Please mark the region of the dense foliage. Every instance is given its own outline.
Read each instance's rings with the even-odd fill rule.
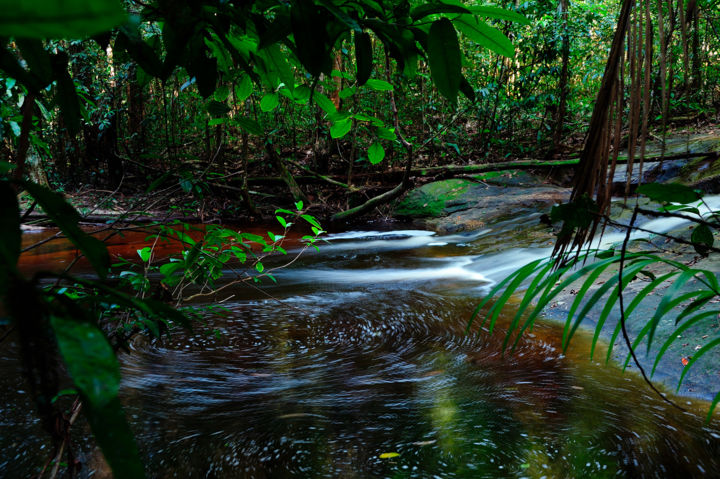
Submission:
[[[261,243],[264,253],[282,252],[282,234],[263,238],[211,227],[200,242],[171,228],[165,233],[185,245],[183,252],[165,265],[153,264],[151,250],[141,250],[142,273],[127,267],[115,288],[108,285],[109,259],[103,243],[78,228],[78,214],[56,190],[72,190],[83,184],[152,193],[165,186],[184,193],[186,207],[203,215],[206,199],[226,198],[215,212],[233,217],[277,213],[284,228],[292,217],[309,224],[312,242],[322,229],[304,207],[320,205],[344,218],[366,212],[398,196],[409,187],[411,168],[533,156],[553,157],[574,154],[593,108],[616,23],[617,5],[609,2],[540,0],[491,6],[458,1],[314,0],[240,2],[215,0],[127,2],[85,0],[21,2],[1,1],[0,31],[0,232],[0,293],[10,326],[16,329],[23,348],[23,362],[44,426],[60,446],[67,426],[59,421],[56,352],[62,356],[94,433],[117,477],[142,477],[142,467],[118,399],[119,371],[115,352],[132,333],[143,331],[158,335],[174,323],[188,327],[188,316],[148,294],[147,272],[157,272],[179,302],[188,283],[210,288],[222,267],[232,256],[260,275],[267,273],[247,242]],[[714,114],[720,101],[717,85],[717,1],[681,1],[662,6],[671,21],[656,27],[665,35],[648,62],[661,66],[651,79],[652,103],[645,113],[660,132],[674,121],[701,121]],[[24,192],[30,210],[38,205],[91,262],[98,279],[83,279],[64,274],[37,273],[29,279],[18,271],[22,214],[19,193]],[[377,177],[400,179],[398,186],[374,183]],[[120,328],[107,327],[108,320],[124,318]],[[282,191],[257,191],[278,182]],[[330,194],[316,184],[332,186]]]

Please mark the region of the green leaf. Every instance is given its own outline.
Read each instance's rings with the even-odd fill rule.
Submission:
[[[319,229],[321,228],[321,226],[316,218],[310,215],[306,214],[302,214],[301,217],[302,218],[310,224],[315,227]]]
[[[218,102],[225,102],[227,99],[229,95],[230,91],[228,86],[226,85],[220,85],[215,91],[213,95],[214,99]]]
[[[262,273],[264,271],[264,267],[262,263],[260,262],[258,262],[255,266],[256,270],[260,273]]]
[[[397,139],[394,128],[376,127],[376,134],[378,138],[393,141]]]
[[[80,104],[75,87],[74,83],[69,74],[67,68],[68,55],[62,52],[52,56],[52,64],[56,79],[55,103],[59,106],[66,126],[70,135],[73,136],[79,132],[80,126]]]
[[[638,185],[637,192],[644,195],[653,200],[658,202],[665,203],[669,202],[686,204],[696,202],[703,196],[690,187],[677,183],[667,183],[665,184],[653,183]]]
[[[219,101],[215,100],[211,100],[207,106],[208,113],[214,118],[218,118],[226,116],[231,109],[226,103]]]
[[[282,83],[291,91],[294,87],[294,78],[292,69],[287,59],[287,55],[282,52],[279,43],[274,43],[263,49],[257,53],[265,60],[267,66],[273,70],[279,78]],[[277,85],[272,85],[273,87],[277,87]]]
[[[116,397],[119,389],[120,379],[119,366],[113,350],[102,332],[93,324],[63,317],[53,316],[51,322],[57,341],[60,352],[77,388],[92,404],[101,407],[107,404]]]
[[[253,90],[253,86],[252,81],[248,75],[244,75],[234,89],[237,102],[243,102],[251,95]]]
[[[41,83],[45,85],[49,84],[52,80],[52,67],[49,54],[44,48],[42,41],[36,39],[22,38],[18,38],[16,42],[22,54],[22,58],[26,61],[32,73],[39,77]]]
[[[381,143],[376,142],[371,145],[368,149],[368,158],[371,164],[375,165],[379,163],[383,160],[385,156],[385,152],[384,148],[379,144]]]
[[[464,76],[462,76],[459,88],[466,98],[467,98],[472,102],[474,102],[476,97],[475,92],[473,88]]]
[[[255,135],[260,136],[264,134],[263,128],[254,120],[250,118],[244,117],[237,117],[237,116],[232,119],[236,123],[243,129],[249,133]]]
[[[720,392],[718,392],[711,402],[706,418],[706,422],[710,422],[712,418],[713,414],[714,411],[717,405],[720,401]]]
[[[437,1],[417,6],[410,11],[410,17],[415,21],[416,21],[430,15],[446,13],[456,13],[467,14],[471,12],[468,8],[458,5],[447,4]]]
[[[380,91],[389,91],[393,90],[393,86],[389,82],[381,80],[375,79],[370,79],[366,81],[366,85],[372,89]]]
[[[354,36],[357,71],[356,79],[357,85],[361,86],[365,84],[371,76],[373,65],[373,56],[371,39],[369,34],[365,32],[356,32]]]
[[[694,248],[701,256],[706,256],[712,247],[714,242],[714,238],[712,232],[708,226],[704,224],[699,224],[694,230],[691,236],[691,240]]]
[[[132,432],[126,420],[124,411],[119,400],[116,396],[108,403],[100,406],[89,403],[85,404],[84,413],[87,418],[96,440],[102,449],[103,455],[112,469],[113,477],[120,479],[139,479],[145,477],[144,470]]]
[[[106,276],[110,265],[110,261],[107,249],[103,242],[83,232],[78,225],[81,218],[75,209],[65,201],[61,195],[37,184],[27,181],[19,182],[37,201],[53,222],[55,222],[72,243],[77,246],[88,259],[96,272],[103,280]]]
[[[0,175],[5,175],[7,174],[16,167],[16,165],[8,162],[0,160]]]
[[[305,85],[301,85],[293,90],[292,95],[295,102],[299,104],[303,104],[307,103],[311,95],[311,91],[309,87]]]
[[[335,139],[341,138],[347,134],[352,128],[352,124],[353,124],[351,119],[344,119],[346,120],[341,120],[334,123],[330,128],[330,133],[332,138]]]
[[[455,26],[464,34],[473,41],[486,48],[499,54],[510,58],[514,57],[515,49],[511,41],[499,30],[490,26],[471,15],[462,15],[453,21]]]
[[[461,55],[455,30],[451,22],[446,18],[442,18],[432,23],[428,38],[428,58],[432,78],[439,91],[451,102],[455,105],[461,80]]]
[[[295,51],[299,60],[311,75],[317,76],[321,73],[329,73],[332,68],[332,59],[330,53],[332,43],[328,36],[326,25],[327,18],[322,15],[322,9],[317,8],[314,2],[293,2],[290,13],[292,30],[296,48]]]
[[[0,181],[0,297],[3,296],[9,285],[19,257],[21,248],[20,212],[16,194],[10,183],[6,181]]]
[[[356,91],[356,89],[353,85],[353,87],[349,87],[344,89],[339,92],[339,98],[344,100],[354,95]]]
[[[120,2],[113,0],[106,0],[22,1],[0,0],[0,36],[5,36],[33,38],[63,38],[67,39],[87,37],[107,31],[122,23],[126,20],[126,13]]]
[[[263,112],[269,112],[274,110],[278,106],[279,102],[279,96],[275,93],[271,93],[273,94],[268,94],[263,97],[260,102],[260,107]]]
[[[316,91],[312,95],[315,103],[319,107],[328,115],[332,114],[337,113],[337,109],[336,109],[334,104],[327,96],[322,93]]]
[[[716,338],[711,341],[694,353],[688,364],[684,367],[678,382],[676,392],[679,391],[681,385],[687,373],[694,364],[703,356],[709,351],[714,348],[720,345],[720,338]]]
[[[499,20],[504,20],[516,22],[524,25],[528,25],[531,23],[529,19],[523,15],[511,10],[493,6],[469,6],[469,10],[476,15]]]
[[[137,250],[137,253],[143,262],[147,263],[149,260],[151,256],[152,252],[152,248],[148,246],[145,247]]]

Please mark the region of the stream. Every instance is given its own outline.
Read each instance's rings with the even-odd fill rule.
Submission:
[[[121,355],[123,379],[121,395],[150,477],[245,478],[281,478],[690,477],[716,474],[720,463],[720,429],[717,422],[705,424],[706,402],[681,397],[673,399],[688,409],[685,413],[660,400],[637,375],[589,358],[590,337],[580,333],[564,355],[559,345],[563,327],[552,321],[540,322],[519,344],[514,354],[502,356],[503,330],[488,334],[465,334],[471,311],[494,283],[526,263],[546,253],[549,245],[528,234],[520,248],[512,244],[510,232],[538,221],[535,214],[467,234],[441,236],[422,230],[358,231],[329,235],[330,243],[276,272],[277,285],[267,281],[259,288],[228,289],[217,299],[228,312],[211,316],[192,333],[177,330],[169,341],[136,340],[130,353]],[[1,420],[0,477],[27,477],[49,453],[18,374],[17,347],[11,337],[0,352]],[[86,461],[100,465],[87,439],[79,446]],[[30,270],[49,261],[68,261],[49,254],[29,264]],[[104,477],[101,464],[94,477]]]

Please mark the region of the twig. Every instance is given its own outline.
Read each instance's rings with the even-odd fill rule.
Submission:
[[[625,238],[622,247],[618,275],[619,275],[618,294],[620,313],[620,321],[622,333],[627,347],[632,357],[635,364],[639,370],[644,380],[649,386],[661,399],[682,411],[687,411],[669,399],[653,385],[639,361],[634,350],[627,331],[623,294],[623,276],[625,257],[632,230],[632,226],[636,220],[639,208],[636,206],[633,212],[633,215],[630,221],[630,226],[627,230]]]

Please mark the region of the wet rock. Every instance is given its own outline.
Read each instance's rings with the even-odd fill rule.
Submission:
[[[395,204],[394,213],[396,217],[412,218],[425,227],[441,232],[451,233],[478,229],[489,223],[513,216],[547,210],[553,205],[567,200],[570,190],[560,187],[540,184],[538,179],[530,175],[522,175],[521,180],[525,186],[514,186],[516,179],[506,177],[497,181],[501,184],[492,184],[488,181],[477,182],[464,179],[452,179],[430,183],[409,192]],[[502,184],[507,179],[511,184]]]

